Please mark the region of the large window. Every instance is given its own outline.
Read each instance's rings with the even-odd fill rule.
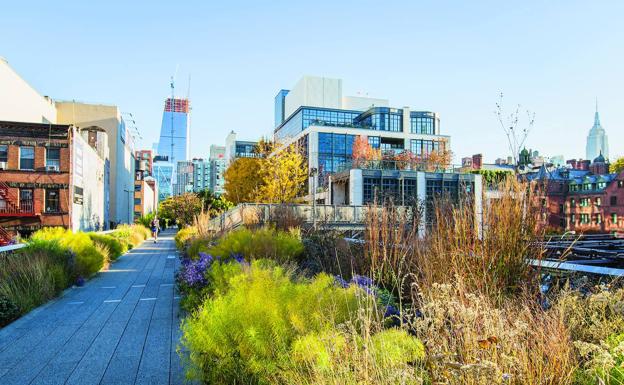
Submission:
[[[60,207],[59,190],[57,189],[45,189],[45,212],[50,213],[55,213],[60,211]]]
[[[422,134],[428,134],[432,135],[435,134],[434,123],[434,119],[429,117],[410,117],[411,129],[411,133]]]
[[[445,145],[443,141],[426,140],[416,139],[412,139],[410,142],[410,150],[413,154],[420,155],[427,155],[435,151],[438,152],[443,152],[445,149]]]
[[[34,170],[34,164],[35,154],[34,147],[30,147],[20,146],[20,163],[19,168],[23,170]]]
[[[28,212],[32,212],[34,208],[33,197],[33,190],[31,189],[20,189],[19,191],[20,203],[20,207],[23,211]]]
[[[46,151],[46,167],[54,167],[57,171],[60,170],[60,148],[47,148]]]
[[[0,145],[0,162],[7,162],[8,160],[8,146],[6,145]]]
[[[319,133],[319,175],[323,175],[327,173],[341,171],[341,167],[347,163],[352,157],[353,144],[355,137],[354,135],[330,133]]]

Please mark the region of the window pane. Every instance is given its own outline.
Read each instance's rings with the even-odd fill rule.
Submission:
[[[0,162],[7,162],[8,160],[8,146],[6,145],[0,145]]]
[[[57,189],[46,189],[45,194],[45,211],[48,212],[59,212],[60,207],[59,204],[59,190]]]
[[[26,169],[33,170],[34,168],[34,147],[20,147],[20,169]]]

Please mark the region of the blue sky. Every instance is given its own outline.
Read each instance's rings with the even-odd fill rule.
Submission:
[[[507,154],[506,140],[493,114],[498,95],[502,91],[509,109],[518,103],[536,113],[536,124],[526,144],[548,155],[564,154],[567,158],[584,156],[586,135],[593,122],[594,100],[598,97],[602,123],[609,135],[611,158],[624,154],[624,64],[624,1],[332,1],[318,0],[313,2],[283,1],[258,2],[232,1],[107,1],[7,2],[0,13],[0,55],[41,93],[56,98],[116,104],[124,111],[133,113],[144,139],[143,146],[149,148],[158,137],[164,100],[169,93],[169,78],[178,67],[177,83],[180,94],[186,95],[189,73],[191,77],[192,127],[192,156],[207,156],[210,144],[222,144],[229,130],[235,130],[243,140],[270,134],[273,127],[273,97],[280,88],[289,88],[304,74],[343,78],[344,94],[368,93],[371,97],[389,98],[392,105],[440,112],[442,132],[452,136],[452,148],[456,159],[481,151],[488,161]]]

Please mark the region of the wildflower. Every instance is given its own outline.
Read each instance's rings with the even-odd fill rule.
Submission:
[[[335,275],[334,277],[334,281],[335,285],[343,288],[347,288],[349,287],[349,283],[343,279],[340,275]]]
[[[351,278],[351,282],[363,288],[369,288],[373,286],[374,286],[374,284],[373,280],[369,277],[358,275],[354,275],[352,279]]]

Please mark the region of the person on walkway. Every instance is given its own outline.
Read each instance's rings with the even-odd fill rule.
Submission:
[[[152,235],[154,239],[154,243],[156,243],[159,230],[159,219],[156,217],[155,216],[151,223],[151,227]]]

